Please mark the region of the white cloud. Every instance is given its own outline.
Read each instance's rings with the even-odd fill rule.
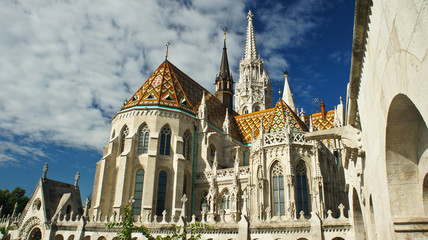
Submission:
[[[43,142],[74,147],[101,150],[108,138],[110,117],[120,108],[124,98],[130,97],[164,59],[166,41],[171,43],[169,58],[174,64],[208,89],[213,90],[212,82],[219,68],[222,44],[222,26],[227,25],[229,30],[227,42],[229,61],[236,80],[239,60],[243,54],[246,23],[246,9],[244,1],[206,1],[200,0],[179,2],[170,0],[129,0],[125,1],[105,0],[53,0],[35,1],[29,0],[17,1],[8,0],[0,2],[0,130],[13,136],[25,137],[27,141],[18,141],[13,138],[4,138],[0,150],[0,165],[19,163],[20,158],[33,151],[35,158],[47,156],[43,151],[34,147],[34,143]],[[306,10],[297,5],[298,12],[291,16],[282,17],[278,8],[271,8],[268,12],[260,11],[260,19],[267,25],[262,34],[257,31],[258,45],[263,44],[265,52],[260,54],[272,64],[271,71],[282,71],[287,62],[283,57],[273,53],[277,48],[290,44],[316,24],[309,19],[300,20],[299,14]],[[287,25],[295,20],[293,27]]]

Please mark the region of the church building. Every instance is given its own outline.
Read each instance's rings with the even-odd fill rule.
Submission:
[[[377,17],[385,13],[380,10],[381,0],[372,7],[369,0],[357,0],[351,73],[346,110],[341,98],[333,110],[327,111],[322,101],[319,112],[308,114],[297,110],[288,81],[287,70],[284,76],[284,86],[280,99],[273,99],[271,80],[262,58],[257,51],[252,11],[248,12],[248,23],[244,53],[240,62],[238,82],[234,82],[228,63],[225,28],[223,51],[215,81],[216,91],[212,94],[166,58],[111,119],[110,138],[104,147],[103,156],[97,163],[91,200],[81,201],[77,175],[74,185],[48,179],[48,165],[23,213],[1,218],[0,226],[11,227],[7,239],[82,240],[118,240],[116,232],[106,228],[104,223],[121,221],[124,207],[132,203],[135,225],[145,225],[155,235],[171,234],[172,224],[181,225],[198,221],[210,225],[214,229],[205,231],[202,239],[300,239],[338,240],[349,239],[405,239],[409,236],[424,240],[428,231],[423,209],[427,207],[425,186],[427,133],[425,112],[419,113],[418,108],[402,93],[393,98],[393,92],[400,92],[400,79],[390,93],[385,83],[385,98],[393,99],[386,131],[386,157],[390,163],[386,165],[387,176],[375,171],[384,157],[376,154],[379,139],[370,116],[376,115],[379,123],[385,118],[372,113],[367,98],[376,98],[369,87],[375,85],[367,74],[377,72],[372,67],[373,35],[367,38],[370,7],[374,10],[372,29],[378,32]],[[400,193],[418,197],[417,203],[410,209],[403,204],[411,204]],[[398,145],[407,143],[398,136],[415,141],[416,146],[404,148]],[[413,152],[406,163],[396,160],[408,150]],[[421,101],[413,88],[410,92],[418,105]],[[146,239],[139,233],[132,233],[133,240]],[[402,136],[400,126],[406,126],[409,131]],[[408,171],[406,176],[399,175],[402,169]],[[363,57],[371,60],[364,64]],[[382,207],[384,200],[389,204]]]

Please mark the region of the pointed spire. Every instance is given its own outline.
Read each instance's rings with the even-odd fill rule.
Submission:
[[[296,110],[295,106],[292,93],[291,92],[290,87],[288,81],[288,73],[286,69],[284,73],[285,81],[283,91],[282,99],[283,99],[290,108],[294,111]]]
[[[223,49],[222,58],[221,62],[219,75],[220,77],[221,78],[225,80],[229,77],[230,77],[230,74],[228,61],[226,43],[226,33],[227,27],[225,27],[223,28],[224,32],[224,45]]]
[[[257,53],[255,37],[254,33],[253,20],[253,15],[250,9],[247,16],[248,19],[247,36],[246,42],[245,59],[257,59]]]
[[[230,124],[229,115],[228,111],[229,112],[228,108],[226,108],[225,119],[223,123],[223,130],[225,134],[230,134]]]

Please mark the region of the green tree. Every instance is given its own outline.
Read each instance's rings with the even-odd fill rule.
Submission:
[[[150,240],[172,240],[185,239],[196,240],[201,239],[202,235],[202,231],[205,229],[213,229],[209,226],[198,222],[192,224],[188,224],[183,226],[172,225],[173,229],[173,234],[170,236],[166,236],[164,237],[160,236],[154,237],[150,232],[145,226],[135,226],[134,223],[133,212],[132,205],[129,205],[124,208],[124,214],[121,222],[115,222],[105,224],[109,228],[119,227],[122,229],[118,233],[119,238],[122,240],[130,240],[132,232],[138,232]]]
[[[8,214],[12,215],[15,205],[15,203],[17,203],[17,207],[16,212],[17,214],[23,211],[29,199],[25,194],[25,190],[19,187],[17,187],[11,192],[7,189],[0,189],[0,206],[3,206],[1,214],[3,216],[7,216]]]

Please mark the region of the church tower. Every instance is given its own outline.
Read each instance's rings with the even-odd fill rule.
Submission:
[[[219,74],[216,77],[216,89],[215,96],[222,102],[224,106],[230,110],[234,109],[233,108],[233,79],[231,74],[230,74],[227,54],[226,41],[226,27],[224,27],[224,44],[221,62]]]
[[[240,114],[244,114],[258,111],[270,108],[272,107],[272,87],[268,73],[264,66],[264,62],[257,53],[253,22],[253,15],[250,10],[247,17],[248,19],[248,26],[247,30],[245,54],[240,63],[240,76],[237,86],[236,84],[235,99],[235,110]]]

